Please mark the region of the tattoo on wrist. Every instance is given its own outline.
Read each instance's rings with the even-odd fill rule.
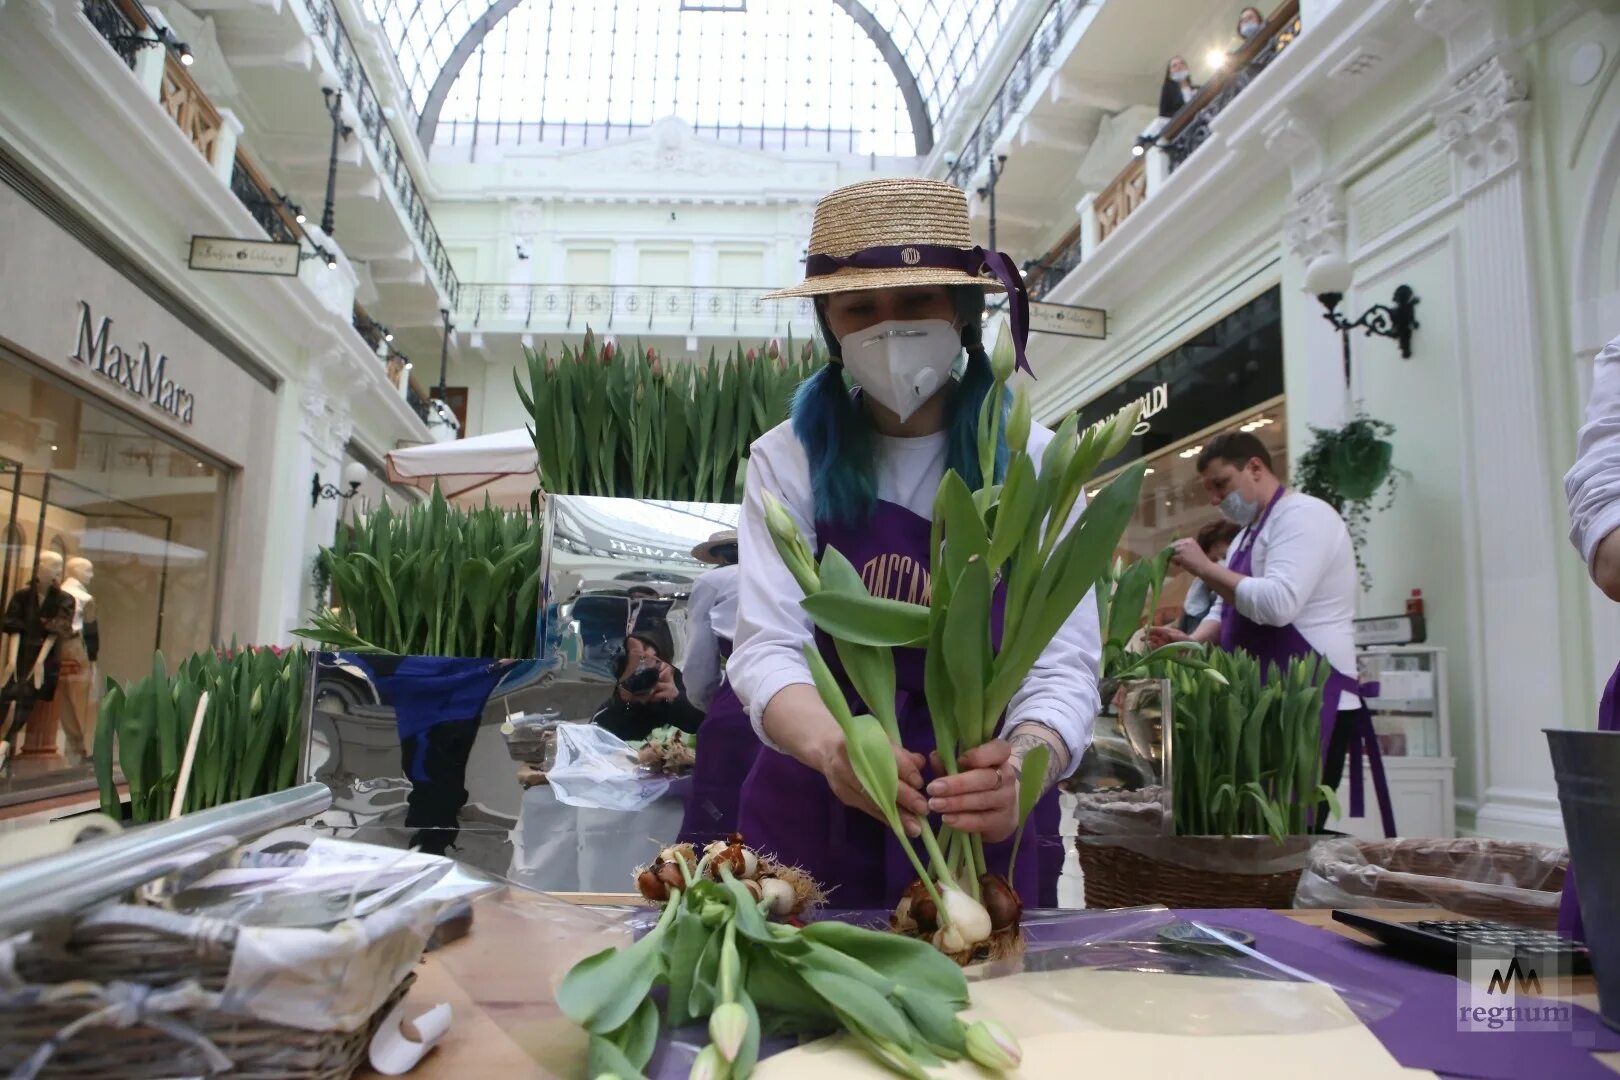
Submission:
[[[1011,733],[1007,740],[1012,753],[1012,764],[1015,772],[1021,777],[1024,757],[1037,746],[1045,746],[1049,751],[1046,773],[1043,782],[1043,790],[1051,788],[1056,782],[1066,762],[1067,754],[1050,740],[1026,728],[1021,728]]]

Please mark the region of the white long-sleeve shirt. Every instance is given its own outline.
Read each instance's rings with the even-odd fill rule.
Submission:
[[[1357,581],[1355,558],[1348,531],[1340,515],[1322,500],[1290,489],[1278,500],[1255,538],[1250,572],[1235,589],[1235,608],[1241,615],[1264,626],[1291,626],[1337,671],[1354,679],[1358,672],[1353,627]],[[1337,706],[1342,710],[1360,707],[1360,697],[1346,690]],[[1227,561],[1248,542],[1250,529],[1246,528],[1232,542]],[[1205,621],[1220,620],[1227,604],[1219,598]]]
[[[719,644],[721,638],[733,641],[736,631],[736,613],[739,573],[736,565],[726,565],[704,572],[693,586],[688,601],[689,638],[686,653],[680,664],[688,699],[696,706],[706,709],[722,680],[722,668]]]
[[[1620,338],[1614,339],[1595,356],[1592,382],[1583,426],[1579,430],[1576,460],[1565,476],[1564,483],[1571,520],[1570,539],[1585,560],[1590,574],[1598,545],[1611,532],[1620,527]]]
[[[807,457],[787,422],[764,434],[751,448],[739,538],[741,578],[737,614],[736,649],[727,669],[728,680],[749,711],[762,742],[778,750],[763,731],[762,718],[768,703],[785,687],[813,682],[800,650],[813,639],[813,623],[800,606],[804,594],[777,553],[765,520],[763,492],[769,491],[782,502],[814,549],[814,503]],[[1088,594],[1045,650],[1008,706],[1008,723],[1038,722],[1059,733],[1068,748],[1071,772],[1091,740],[1093,723],[1099,707],[1098,672],[1101,647],[1096,608]],[[937,489],[945,470],[946,435],[940,434],[911,439],[876,436],[878,497],[930,520]],[[1028,450],[1038,463],[1053,433],[1033,424]]]

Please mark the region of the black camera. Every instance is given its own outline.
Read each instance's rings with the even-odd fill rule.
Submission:
[[[619,683],[626,693],[637,695],[648,693],[657,686],[660,675],[660,665],[658,661],[644,658],[629,676]]]

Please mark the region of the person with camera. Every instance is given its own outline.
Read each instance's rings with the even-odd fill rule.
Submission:
[[[625,639],[623,660],[614,692],[593,717],[593,722],[625,741],[643,740],[656,728],[670,726],[689,732],[697,732],[704,713],[687,698],[683,679],[679,671],[661,656],[661,645],[652,634],[633,634]]]

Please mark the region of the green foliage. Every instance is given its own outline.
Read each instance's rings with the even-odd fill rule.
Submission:
[[[1263,679],[1259,661],[1244,651],[1210,653],[1207,671],[1178,666],[1172,673],[1174,696],[1173,816],[1178,835],[1269,835],[1277,840],[1309,831],[1311,813],[1325,796],[1321,783],[1320,714],[1329,666],[1316,658],[1295,660],[1283,671],[1273,665]]]
[[[100,710],[93,757],[104,811],[116,818],[122,815],[113,772],[115,756],[128,784],[132,818],[139,823],[167,818],[198,704],[204,691],[209,697],[189,785],[181,808],[186,813],[285,789],[294,783],[301,749],[307,655],[301,648],[278,653],[269,649],[235,649],[191,655],[170,677],[161,653],[155,655],[152,675],[121,686],[110,680]]]
[[[1350,533],[1363,591],[1369,589],[1372,581],[1361,555],[1371,514],[1391,508],[1404,472],[1392,466],[1393,448],[1386,438],[1394,433],[1394,426],[1359,413],[1340,429],[1309,428],[1316,439],[1293,467],[1294,486],[1300,491],[1322,499],[1340,513]],[[1374,506],[1375,494],[1388,483],[1382,503]]]
[[[799,384],[826,361],[825,353],[807,343],[797,350],[790,338],[784,347],[774,342],[756,349],[735,349],[722,361],[712,352],[706,362],[695,364],[663,358],[652,349],[599,346],[589,331],[580,349],[563,346],[560,357],[526,348],[527,380],[514,373],[517,392],[531,419],[530,430],[539,460],[540,483],[548,493],[716,502],[740,502],[743,474],[739,467],[754,439],[786,419],[792,397]]]
[[[507,511],[488,506],[471,512],[450,506],[436,488],[430,500],[398,514],[385,505],[340,533],[333,547],[322,549],[316,558],[337,588],[341,607],[316,613],[312,626],[294,633],[334,649],[410,655],[527,658],[534,656],[541,547],[541,521],[529,513]]]

